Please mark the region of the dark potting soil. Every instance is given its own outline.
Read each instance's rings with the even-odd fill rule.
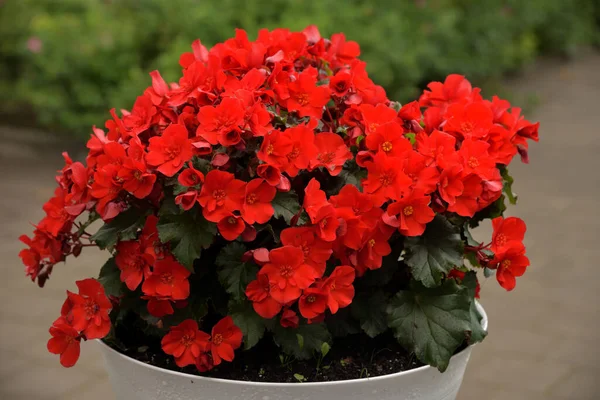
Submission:
[[[307,360],[296,360],[284,357],[270,339],[264,340],[248,351],[238,350],[233,363],[225,362],[206,373],[199,373],[193,365],[182,369],[175,365],[173,357],[163,353],[158,342],[152,342],[145,346],[139,347],[139,338],[132,343],[138,342],[138,347],[129,347],[127,351],[117,350],[139,361],[166,369],[197,375],[234,380],[261,382],[317,382],[356,379],[391,374],[416,368],[424,365],[401,347],[391,333],[386,333],[372,339],[365,335],[351,335],[345,338],[337,338],[329,353],[320,362],[315,358]]]

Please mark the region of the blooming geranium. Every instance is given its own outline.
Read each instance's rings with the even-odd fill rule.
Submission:
[[[525,223],[516,217],[501,217],[507,201],[515,203],[508,166],[517,153],[527,163],[528,140],[537,141],[539,124],[524,119],[520,109],[495,96],[489,101],[461,75],[449,75],[444,82],[431,82],[418,100],[402,105],[388,99],[384,90],[369,78],[358,44],[337,33],[327,40],[313,25],[300,32],[261,30],[254,42],[240,29],[233,38],[208,49],[198,39],[178,61],[184,70],[178,83],[166,83],[157,70],[150,73],[151,83],[128,111],[111,110],[104,129],[93,127],[85,163],[64,155],[65,165],[58,173],[56,191],[43,208],[45,216],[35,225],[33,235],[19,237],[26,247],[19,253],[28,277],[43,286],[58,263],[79,254],[87,247],[96,246],[111,253],[98,278],[77,281],[78,293],[69,292],[58,319],[50,327],[49,351],[60,356],[62,365],[71,366],[78,360],[81,341],[101,338],[121,349],[121,328],[136,332],[137,345],[172,356],[178,368],[193,365],[204,373],[225,362],[233,362],[239,346],[251,347],[262,341],[298,358],[311,357],[326,342],[336,344],[330,332],[363,334],[365,341],[390,330],[415,357],[442,370],[462,341],[473,343],[484,338],[474,301],[480,294],[479,278],[492,275],[504,289],[511,290],[530,265],[524,247]],[[469,230],[485,219],[491,219],[494,230],[490,243],[475,242]],[[453,340],[433,343],[436,326],[444,326]],[[418,304],[448,310],[450,317],[425,312]],[[89,231],[99,219],[103,224],[96,233]]]

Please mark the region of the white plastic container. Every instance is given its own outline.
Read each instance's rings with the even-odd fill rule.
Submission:
[[[425,366],[407,371],[378,377],[342,381],[307,383],[262,383],[210,378],[170,371],[143,363],[121,354],[98,340],[105,358],[112,386],[118,400],[376,400],[455,400],[458,393],[473,346],[469,347],[452,357],[448,368],[443,374],[433,367]],[[487,329],[487,316],[479,304],[478,309],[483,316],[482,326]]]

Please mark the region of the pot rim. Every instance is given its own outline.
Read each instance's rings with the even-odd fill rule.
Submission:
[[[229,384],[242,386],[247,385],[263,387],[288,387],[302,385],[303,387],[308,386],[333,386],[354,383],[359,383],[363,381],[377,381],[397,377],[401,375],[406,376],[422,372],[428,369],[435,369],[427,365],[405,371],[373,377],[320,382],[291,383],[287,382],[258,382],[209,377],[179,372],[155,366],[151,364],[145,363],[123,354],[114,349],[105,343],[100,339],[95,339],[103,347],[105,351],[114,353],[118,357],[147,368],[177,377],[215,383]],[[476,306],[482,317],[481,323],[484,330],[488,330],[488,317],[484,309],[476,299]],[[477,344],[472,344],[451,357],[453,358],[462,353],[466,350],[475,346]]]

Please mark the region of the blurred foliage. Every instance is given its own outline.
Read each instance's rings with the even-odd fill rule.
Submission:
[[[402,101],[416,97],[426,81],[443,79],[448,73],[461,73],[477,84],[517,70],[543,51],[570,55],[582,44],[599,43],[600,0],[319,0],[222,0],[216,1],[182,0],[6,0],[0,3],[0,100],[4,110],[29,105],[42,125],[87,135],[92,124],[103,125],[109,107],[130,108],[135,98],[150,84],[149,71],[159,69],[167,81],[175,81],[180,75],[178,59],[182,52],[189,51],[192,40],[199,37],[207,47],[232,36],[236,27],[244,28],[254,38],[260,28],[286,27],[298,31],[311,24],[317,25],[324,36],[341,31],[361,45],[362,55],[374,80],[386,88],[389,97]]]

